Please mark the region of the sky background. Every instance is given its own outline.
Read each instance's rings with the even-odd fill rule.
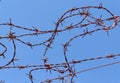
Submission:
[[[11,19],[14,24],[26,27],[31,28],[34,26],[42,30],[49,30],[54,29],[55,25],[56,24],[54,24],[63,13],[68,10],[74,7],[78,7],[87,6],[92,5],[90,6],[98,5],[102,2],[103,6],[107,8],[116,15],[120,15],[120,7],[119,5],[120,1],[106,0],[54,0],[2,0],[0,3],[0,23],[7,22],[9,22],[10,17]],[[79,59],[79,60],[87,58],[100,56],[104,56],[108,54],[116,54],[120,53],[119,49],[120,47],[119,43],[120,41],[119,34],[120,36],[120,30],[119,26],[114,29],[110,31],[109,32],[109,36],[103,31],[97,32],[92,35],[94,36],[89,36],[89,35],[84,38],[79,38],[73,42],[71,47],[69,47],[69,53],[68,51],[69,59],[70,60],[75,59]],[[95,70],[90,71],[79,74],[77,78],[75,78],[75,83],[120,83],[119,76],[120,78],[120,64],[115,64],[117,65],[114,65]],[[20,60],[14,64],[18,65],[41,64],[42,64],[41,58],[42,59],[43,58],[42,54],[43,54],[44,47],[39,47],[39,46],[32,49],[24,45],[19,42],[15,42],[17,43],[17,56]],[[57,36],[55,40],[53,45],[53,49],[50,49],[47,54],[50,63],[59,63],[64,61],[64,59],[61,44],[62,44],[75,34],[79,32],[76,30],[75,32],[69,33],[71,32],[66,33],[62,33]],[[0,71],[0,80],[4,80],[5,82],[6,83],[30,83],[30,79],[29,81],[27,74],[29,69],[22,70],[16,69],[3,69],[1,70]],[[100,60],[89,62],[82,63],[77,66],[77,70],[81,70],[92,67],[97,66],[101,64],[105,64],[116,61],[120,60],[119,56],[115,59],[110,59]],[[43,80],[45,80],[48,78],[46,77],[51,78],[49,74],[44,71],[37,71],[34,73],[35,79],[36,79],[34,83],[38,83]],[[8,60],[9,60],[10,56],[13,52],[11,43],[10,41],[5,39],[6,40],[0,40],[0,42],[5,43],[8,47],[8,51],[6,54]],[[44,40],[45,39],[49,37],[49,33],[48,35],[44,35],[39,37],[39,39],[30,37],[26,38],[23,38],[23,40],[28,41],[32,41],[33,43]],[[9,30],[8,26],[0,26],[0,29],[4,29],[0,31],[0,35],[6,35]],[[1,58],[0,61],[0,66],[6,62],[7,62],[7,60],[5,60]],[[23,31],[15,30],[18,33],[24,33]],[[99,13],[93,11],[93,14],[98,15]],[[75,21],[79,19],[74,19],[71,21]],[[54,83],[62,83],[58,81],[57,81]],[[53,74],[53,78],[57,76]]]

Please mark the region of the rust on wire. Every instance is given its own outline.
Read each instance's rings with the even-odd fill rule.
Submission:
[[[21,70],[26,69],[30,69],[30,70],[27,75],[31,82],[32,83],[34,83],[35,79],[33,74],[31,74],[35,71],[45,70],[50,72],[52,75],[52,72],[56,72],[60,75],[58,77],[46,79],[43,81],[38,82],[41,83],[51,83],[57,80],[59,80],[63,83],[66,83],[66,79],[69,83],[71,83],[74,81],[74,77],[77,77],[77,75],[83,72],[96,69],[107,66],[120,63],[119,61],[117,62],[112,63],[94,67],[82,70],[76,70],[75,65],[78,65],[84,62],[85,62],[103,59],[108,59],[115,58],[120,56],[120,54],[109,54],[104,56],[100,56],[88,58],[80,60],[73,60],[71,61],[69,60],[67,52],[69,51],[68,49],[71,44],[74,40],[78,38],[82,38],[86,36],[87,35],[91,35],[96,32],[100,31],[104,31],[108,33],[109,30],[113,29],[117,26],[120,21],[120,16],[116,15],[115,15],[108,9],[102,6],[104,5],[101,4],[97,6],[88,6],[77,8],[76,7],[72,8],[61,15],[61,17],[57,20],[55,24],[55,28],[50,30],[43,30],[33,26],[32,28],[28,28],[23,26],[17,25],[12,22],[11,18],[10,17],[9,22],[6,22],[0,23],[0,27],[5,26],[9,27],[10,30],[7,35],[0,35],[0,46],[3,49],[0,54],[3,58],[4,59],[6,59],[6,53],[8,50],[8,46],[4,44],[3,40],[6,41],[3,39],[9,39],[12,44],[13,54],[12,52],[11,58],[9,61],[4,64],[0,66],[0,69],[5,69],[16,68]],[[43,46],[45,47],[43,55],[44,58],[42,59],[43,63],[34,65],[15,65],[16,61],[21,59],[17,59],[16,56],[17,58],[16,52],[17,54],[17,42],[21,42],[20,43],[30,47],[33,48],[39,46]],[[52,63],[54,64],[49,63],[49,58],[47,58],[47,56],[48,50],[53,48],[52,45],[53,44],[55,39],[56,39],[56,36],[59,36],[60,32],[62,35],[62,32],[71,31],[75,29],[82,29],[83,31],[83,33],[79,33],[76,35],[73,34],[73,35],[69,40],[62,44],[63,50],[64,62],[58,63]],[[40,35],[49,35],[49,38],[43,41],[35,43],[30,42],[32,41],[27,42],[21,38],[26,37],[37,37]],[[104,14],[97,17],[96,17],[89,11],[93,9],[100,10],[107,12],[109,15],[109,17],[107,18],[103,18],[103,16]],[[71,18],[73,18],[77,16],[82,17],[77,23],[72,22],[66,26],[64,26],[65,22]],[[18,33],[12,30],[14,29],[23,30],[27,32],[28,33],[26,33],[16,34]],[[92,25],[93,25],[98,28],[95,28],[89,29],[89,27],[87,27]],[[110,25],[107,25],[106,22],[112,21],[114,22]],[[2,81],[1,79],[0,83],[4,83],[3,79]],[[62,74],[66,74],[67,75],[62,75]],[[13,62],[13,66],[12,64]],[[63,28],[60,28],[61,27]]]

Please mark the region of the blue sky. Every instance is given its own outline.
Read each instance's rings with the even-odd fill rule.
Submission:
[[[90,6],[98,5],[102,2],[103,6],[107,8],[116,15],[120,15],[119,5],[120,1],[96,0],[81,0],[83,1],[77,0],[26,0],[2,0],[0,4],[0,23],[9,22],[10,17],[11,18],[13,23],[17,25],[23,26],[28,28],[32,28],[33,26],[38,28],[41,30],[49,30],[54,29],[55,25],[55,23],[62,14],[66,11],[74,7],[78,7],[87,6],[92,5]],[[119,33],[120,29],[118,25],[116,28],[110,31],[109,32],[109,36],[107,36],[106,32],[102,31],[94,33],[93,36],[89,36],[89,35],[84,38],[79,38],[76,40],[72,42],[72,46],[69,49],[68,56],[69,54],[69,60],[75,59],[79,59],[79,60],[87,58],[100,56],[104,56],[108,54],[118,54],[119,52],[120,44],[119,46],[120,38],[119,40],[120,31]],[[120,69],[120,64],[115,64],[117,65],[114,65],[95,70],[90,71],[79,74],[77,78],[75,78],[75,83],[81,83],[79,82],[86,83],[107,83],[105,82],[114,83],[120,83],[119,77],[120,77],[119,71]],[[17,59],[21,59],[14,64],[19,65],[39,64],[43,64],[42,63],[41,59],[44,57],[42,56],[44,49],[44,47],[39,47],[39,46],[32,49],[24,45],[19,42],[15,42],[17,43]],[[53,45],[53,49],[50,49],[47,54],[50,63],[57,63],[62,62],[64,61],[63,52],[61,45],[62,44],[66,42],[67,40],[75,34],[79,33],[79,31],[75,30],[75,32],[69,33],[71,32],[66,33],[62,33],[57,36],[55,40]],[[29,69],[25,69],[21,70],[17,69],[5,69],[0,70],[0,80],[5,80],[5,83],[30,83],[30,81],[27,76],[26,73],[28,73]],[[118,56],[116,59],[109,59],[87,62],[77,65],[77,71],[81,70],[99,65],[117,61],[120,59]],[[39,83],[39,82],[48,78],[51,78],[51,76],[48,72],[44,71],[35,71],[34,75],[36,80],[35,79],[34,83]],[[5,39],[6,40],[0,40],[1,43],[5,43],[8,47],[8,51],[6,54],[8,60],[11,58],[9,57],[12,53],[13,52],[11,43],[10,41]],[[23,40],[28,41],[32,41],[33,43],[44,40],[45,39],[49,37],[49,33],[48,35],[44,35],[39,37],[39,39],[30,37],[26,38],[23,38]],[[9,30],[9,26],[0,26],[0,29],[4,29],[0,31],[0,36],[2,35],[6,35]],[[1,62],[0,65],[5,64],[7,60],[5,58],[5,60],[0,57]],[[23,31],[15,30],[18,34],[20,33],[24,33]],[[99,12],[93,12],[96,16],[100,13]],[[74,19],[71,21],[76,21],[79,19]],[[53,73],[52,77],[57,77]],[[60,81],[56,81],[55,83],[60,83]],[[102,15],[107,15],[106,13]],[[0,50],[1,52],[1,47]]]

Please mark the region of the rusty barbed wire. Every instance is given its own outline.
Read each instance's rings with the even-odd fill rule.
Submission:
[[[89,6],[81,7],[79,8],[75,7],[67,11],[61,15],[61,16],[55,24],[55,28],[50,30],[43,30],[33,26],[32,28],[29,28],[17,25],[13,23],[11,18],[10,17],[9,22],[0,23],[0,28],[1,30],[3,26],[6,26],[6,29],[10,31],[6,32],[8,33],[3,35],[0,34],[0,45],[2,48],[3,49],[0,55],[1,58],[6,59],[6,52],[9,50],[7,45],[4,43],[5,39],[10,41],[8,42],[11,43],[12,43],[13,54],[11,55],[11,59],[7,62],[6,63],[1,65],[0,68],[0,70],[5,69],[16,68],[21,70],[26,69],[30,69],[27,75],[31,82],[32,83],[34,83],[34,79],[35,79],[32,73],[35,71],[39,71],[44,70],[51,72],[49,73],[55,72],[59,74],[59,76],[54,78],[50,78],[43,81],[40,81],[40,83],[51,83],[57,80],[59,80],[63,83],[67,83],[66,82],[67,79],[68,83],[73,83],[75,77],[79,74],[83,72],[84,72],[112,65],[120,63],[120,61],[113,62],[111,63],[98,66],[81,70],[76,71],[75,65],[78,65],[84,62],[95,61],[102,59],[111,59],[116,58],[120,56],[120,54],[109,54],[104,56],[100,56],[89,58],[84,59],[80,60],[74,60],[70,61],[68,58],[68,53],[67,55],[68,49],[68,48],[74,40],[81,37],[82,38],[86,36],[87,35],[91,35],[96,32],[101,31],[105,31],[107,34],[108,35],[109,30],[113,29],[117,26],[120,21],[120,17],[119,15],[115,15],[108,9],[102,6],[104,5],[101,4],[97,6]],[[31,64],[27,65],[16,65],[15,62],[17,60],[21,60],[16,58],[17,54],[17,43],[15,42],[18,42],[32,48],[39,46],[45,47],[44,51],[42,56],[45,57],[42,59],[43,63],[34,65]],[[60,63],[49,63],[48,60],[49,59],[46,55],[49,49],[54,48],[52,45],[57,35],[62,34],[62,32],[65,32],[74,30],[75,29],[79,29],[83,30],[82,34],[81,32],[76,35],[73,34],[73,35],[69,40],[62,44],[65,63],[64,61]],[[48,35],[49,37],[42,41],[38,41],[37,43],[34,43],[30,40],[27,41],[22,39],[24,37],[34,37],[39,36],[42,35]],[[104,14],[99,16],[97,17],[89,11],[91,10],[94,9],[100,11],[100,10],[105,11],[108,15],[109,17],[104,18],[102,17]],[[77,23],[73,22],[66,23],[67,25],[66,27],[65,22],[72,18],[76,17],[77,16],[81,18]],[[18,30],[22,30],[26,32],[25,33],[23,32],[22,34],[22,32],[18,34],[16,30],[15,32],[14,29]],[[109,22],[113,22],[109,24],[106,23]],[[1,83],[3,83],[5,82],[1,80]],[[11,66],[11,63],[13,63],[13,66]],[[87,28],[90,27],[92,28]]]

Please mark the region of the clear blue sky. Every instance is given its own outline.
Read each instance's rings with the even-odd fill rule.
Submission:
[[[0,3],[0,23],[7,22],[9,22],[9,18],[11,18],[13,23],[17,25],[23,26],[25,27],[32,28],[32,26],[34,26],[42,30],[49,30],[54,29],[55,25],[54,22],[56,22],[61,15],[66,11],[74,7],[79,7],[93,5],[91,6],[98,5],[100,4],[98,3],[102,3],[104,7],[108,8],[108,9],[116,15],[120,15],[120,7],[119,5],[120,1],[100,0],[48,0],[2,0]],[[109,32],[109,36],[108,37],[104,31],[97,32],[92,35],[94,36],[89,36],[89,35],[84,38],[80,38],[74,41],[72,45],[69,49],[70,51],[68,52],[70,60],[75,59],[83,59],[87,58],[100,56],[104,56],[108,54],[116,54],[120,53],[119,49],[120,47],[119,43],[120,41],[119,34],[120,36],[120,30],[119,26]],[[119,76],[120,78],[120,64],[116,64],[108,67],[106,67],[99,69],[86,72],[79,74],[77,79],[76,77],[76,83],[120,83]],[[41,58],[43,58],[42,56],[44,47],[36,47],[31,50],[31,49],[24,45],[18,42],[17,43],[17,59],[21,59],[14,64],[17,65],[21,65],[38,64],[42,64]],[[55,40],[53,45],[53,49],[50,49],[47,54],[47,57],[49,57],[49,61],[50,63],[54,63],[63,62],[64,60],[61,44],[65,43],[69,38],[69,36],[73,36],[75,34],[79,32],[77,30],[76,32],[64,34],[64,33],[57,36]],[[26,72],[27,74],[29,69],[22,70],[16,69],[7,69],[3,70],[4,69],[0,70],[0,80],[5,80],[5,83],[30,83],[30,81],[27,76]],[[105,64],[116,61],[120,59],[118,56],[116,59],[111,59],[99,60],[90,62],[86,62],[77,66],[77,70],[80,70],[96,66],[105,63]],[[38,83],[43,80],[48,79],[45,77],[49,77],[51,78],[49,74],[48,74],[44,71],[36,71],[34,74],[36,79],[34,83]],[[4,43],[9,46],[7,47],[9,48],[7,53],[6,54],[8,61],[9,60],[13,50],[12,49],[11,44],[9,40],[0,40],[0,42]],[[23,40],[35,42],[40,41],[49,36],[44,36],[42,37],[44,38],[40,37],[42,39],[30,38],[23,38]],[[1,31],[0,32],[0,36],[2,35],[6,35],[6,34],[9,30],[5,29],[9,26],[7,26]],[[5,60],[0,57],[0,66],[6,62],[7,60]],[[97,17],[97,13],[93,11],[93,12]],[[21,31],[16,31],[19,33],[24,33]],[[73,19],[73,21],[79,20],[77,19]],[[57,83],[61,83],[58,81],[54,82]],[[0,29],[4,27],[0,26]],[[57,77],[55,76],[53,75],[53,77]]]

